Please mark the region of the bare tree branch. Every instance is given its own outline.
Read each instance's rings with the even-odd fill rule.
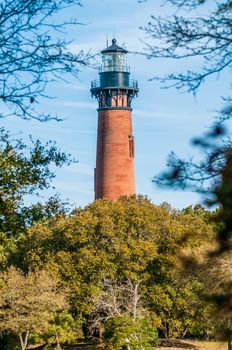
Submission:
[[[0,5],[0,96],[0,102],[8,106],[11,110],[10,114],[16,115],[26,119],[33,118],[43,121],[50,119],[59,119],[58,117],[47,114],[40,115],[36,110],[36,103],[41,98],[48,97],[45,93],[46,85],[55,80],[62,78],[63,74],[72,74],[77,77],[81,66],[89,65],[90,53],[84,54],[83,50],[77,54],[73,54],[69,49],[70,42],[60,38],[58,34],[63,33],[67,25],[76,25],[80,23],[73,19],[59,23],[55,23],[55,16],[66,7],[75,5],[80,6],[81,2],[77,0],[3,0]],[[6,116],[3,113],[0,117]]]
[[[178,9],[188,11],[192,9],[193,15],[186,14],[185,16],[175,14],[172,16],[163,18],[152,15],[150,21],[146,27],[142,28],[148,36],[144,53],[149,59],[154,58],[168,58],[182,60],[191,57],[198,57],[201,61],[201,70],[198,72],[188,71],[184,74],[180,73],[172,73],[160,78],[160,77],[151,78],[160,80],[164,87],[170,87],[174,86],[178,89],[184,88],[190,92],[196,93],[198,89],[208,76],[219,73],[232,66],[232,2],[228,0],[215,2],[215,8],[207,13],[203,12],[202,16],[194,13],[201,6],[207,3],[207,0],[167,0]]]

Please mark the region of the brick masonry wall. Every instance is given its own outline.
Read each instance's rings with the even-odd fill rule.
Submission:
[[[112,110],[100,110],[98,113],[98,128],[97,151],[96,165],[95,182],[95,198],[106,198],[112,200],[118,199],[121,195],[130,195],[135,193],[134,166],[134,158],[130,157],[129,140],[129,136],[132,136],[132,112],[129,110],[120,110],[114,109]]]

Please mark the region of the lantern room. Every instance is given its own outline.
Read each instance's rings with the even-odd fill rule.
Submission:
[[[92,96],[96,97],[99,103],[99,109],[116,108],[126,108],[131,109],[131,102],[134,97],[137,96],[138,90],[138,85],[137,81],[130,79],[130,75],[129,68],[127,65],[127,55],[128,51],[121,47],[116,44],[116,39],[112,39],[112,45],[101,51],[102,57],[102,65],[99,71],[99,79],[91,82],[91,92]]]
[[[116,43],[116,39],[112,39],[112,45],[101,51],[102,57],[102,64],[101,71],[104,72],[127,72],[129,71],[129,67],[127,65],[127,55],[128,51],[123,48],[118,46]]]

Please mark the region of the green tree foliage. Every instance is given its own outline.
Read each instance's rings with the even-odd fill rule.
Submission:
[[[24,204],[25,196],[29,195],[31,196],[37,194],[40,190],[48,189],[51,185],[51,181],[55,175],[50,169],[51,164],[60,167],[65,164],[69,164],[71,160],[70,156],[59,150],[54,143],[50,142],[44,145],[39,140],[35,141],[31,140],[31,145],[29,146],[23,143],[22,140],[14,140],[3,128],[0,131],[0,220],[0,232],[2,232],[8,237],[15,236],[21,232],[34,221],[37,221],[43,218],[52,216],[56,213],[64,213],[64,207],[57,196],[50,198],[45,205],[39,204],[34,204],[29,207]]]
[[[232,281],[231,277],[232,265],[232,257],[231,250],[218,251],[218,241],[214,240],[207,245],[206,246],[203,242],[201,247],[194,247],[189,251],[187,253],[183,260],[185,263],[185,274],[191,275],[197,277],[203,287],[200,291],[200,296],[208,305],[206,310],[211,326],[211,333],[218,338],[229,341],[229,350],[231,346],[230,341],[231,343],[232,326],[231,321],[231,289]]]
[[[82,319],[88,318],[95,306],[94,301],[101,293],[105,279],[111,280],[117,284],[130,280],[133,285],[141,280],[141,294],[148,306],[153,325],[163,331],[164,323],[169,321],[170,329],[169,336],[181,336],[187,331],[185,321],[190,326],[202,306],[201,302],[196,293],[201,286],[197,280],[184,280],[177,275],[179,257],[183,250],[191,247],[195,247],[213,238],[213,229],[204,216],[193,210],[188,212],[175,210],[167,205],[155,206],[146,198],[141,196],[137,197],[122,197],[117,203],[105,200],[98,200],[83,209],[77,209],[68,217],[55,219],[45,224],[37,224],[30,228],[23,237],[18,238],[16,254],[10,258],[24,270],[29,268],[36,269],[48,266],[58,273],[64,284],[68,284],[71,290],[70,299],[72,307],[72,312]],[[171,319],[179,322],[171,326]]]
[[[202,244],[209,245],[212,240],[214,235],[209,227],[205,232],[201,230],[210,219],[214,214],[208,212],[204,209],[200,207],[192,208],[190,207],[183,210],[179,215],[177,222],[173,223],[169,223],[170,226],[168,231],[164,231],[163,234],[157,242],[157,255],[149,266],[150,278],[146,292],[148,300],[150,304],[151,310],[155,310],[156,314],[159,318],[159,328],[163,337],[168,338],[182,338],[187,334],[191,336],[191,331],[199,333],[198,335],[206,333],[209,326],[206,315],[206,304],[198,297],[204,288],[198,278],[187,276],[187,278],[180,274],[181,268],[181,256],[190,250],[200,247]],[[196,230],[197,225],[199,225],[198,232]],[[187,219],[187,225],[183,223]]]
[[[157,332],[147,319],[143,318],[139,318],[134,321],[131,317],[125,316],[116,316],[108,319],[105,325],[104,338],[107,344],[112,345],[114,349],[120,349],[137,350],[141,349],[148,350],[154,348],[154,341],[157,337]]]
[[[117,349],[123,348],[132,349],[147,349],[152,348],[152,344],[157,339],[157,332],[149,317],[149,314],[143,304],[140,291],[142,280],[133,283],[129,280],[118,282],[114,280],[105,280],[103,286],[102,290],[99,295],[95,298],[94,305],[94,309],[90,316],[92,327],[100,329],[100,335],[103,328],[103,338],[107,345],[112,345]]]
[[[68,311],[69,310],[64,310],[63,312],[57,313],[55,314],[54,318],[50,321],[46,331],[43,335],[43,337],[48,343],[52,344],[56,343],[57,350],[61,350],[61,343],[68,343],[73,342],[76,340],[77,334],[77,326],[72,316]]]
[[[53,276],[44,270],[36,273],[30,272],[26,275],[24,275],[18,270],[12,267],[0,275],[0,332],[5,332],[7,331],[17,335],[20,340],[21,349],[25,350],[27,346],[28,338],[30,332],[33,331],[39,334],[44,332],[50,327],[49,323],[54,317],[55,313],[63,310],[68,307],[66,299],[66,292],[58,288],[58,280]]]
[[[220,338],[229,340],[229,346],[231,346],[230,341],[231,341],[232,329],[231,311],[230,307],[231,299],[231,292],[232,280],[231,276],[232,268],[232,256],[231,252],[225,252],[212,259],[207,256],[206,255],[204,263],[199,265],[198,268],[199,268],[198,273],[201,279],[204,284],[204,296],[212,305],[210,310],[209,317],[212,318],[214,329],[215,334]],[[207,279],[204,277],[207,271]]]

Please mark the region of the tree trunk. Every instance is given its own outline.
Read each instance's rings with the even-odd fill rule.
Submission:
[[[169,324],[166,320],[165,322],[164,331],[164,336],[167,340],[169,337]]]
[[[228,350],[232,350],[231,337],[231,335],[229,335],[228,338]]]
[[[180,338],[183,339],[185,336],[189,328],[189,325],[186,325],[184,328],[184,329],[181,334]]]
[[[60,343],[59,336],[56,332],[56,338],[57,346],[57,350],[61,350],[61,349]]]
[[[29,332],[28,330],[25,334],[25,338],[23,340],[23,333],[19,333],[20,342],[21,346],[21,350],[26,350],[28,340]]]
[[[133,320],[136,320],[137,312],[137,307],[139,299],[138,289],[139,287],[139,283],[141,282],[139,282],[135,285],[134,290],[134,300],[133,305],[134,303],[133,308]]]

